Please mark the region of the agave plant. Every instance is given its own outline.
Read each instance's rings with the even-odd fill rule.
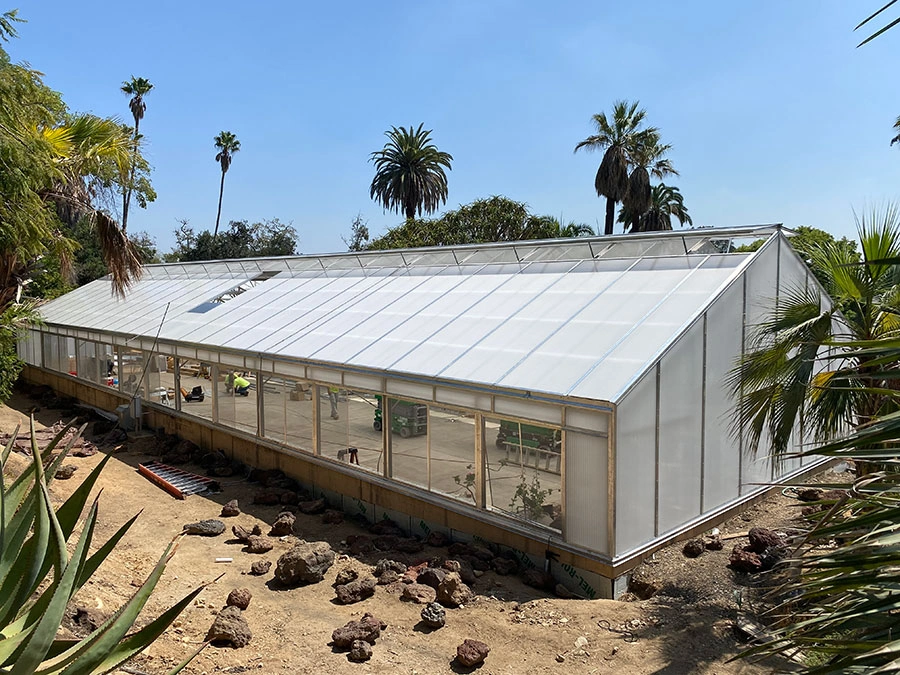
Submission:
[[[156,640],[204,588],[200,586],[139,630],[131,632],[135,621],[150,597],[176,547],[177,538],[170,543],[147,579],[120,609],[88,636],[80,640],[57,640],[57,634],[70,600],[81,589],[112,551],[138,517],[131,518],[91,555],[91,547],[98,515],[97,500],[91,504],[81,532],[70,553],[66,543],[72,536],[90,493],[109,457],[105,457],[64,503],[55,511],[51,504],[48,484],[84,428],[78,430],[54,458],[53,453],[64,439],[71,425],[60,431],[42,451],[37,448],[33,418],[30,424],[33,463],[7,486],[0,472],[0,673],[7,675],[91,675],[111,672]],[[18,426],[0,456],[0,467],[5,467],[19,431]],[[178,673],[201,650],[202,646],[169,673]]]

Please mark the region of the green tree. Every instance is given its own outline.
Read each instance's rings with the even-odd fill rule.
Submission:
[[[240,142],[232,132],[226,131],[222,131],[214,138],[215,146],[218,151],[215,158],[220,165],[221,171],[220,194],[219,193],[217,216],[213,236],[217,236],[220,221],[225,175],[228,171],[231,165],[233,155],[239,151],[241,147]]]
[[[370,235],[367,223],[362,217],[359,213],[351,223],[350,240],[342,236],[342,239],[347,246],[349,251],[360,251],[364,250],[368,247]]]
[[[672,224],[672,217],[676,218],[680,225],[692,224],[692,220],[683,202],[683,197],[678,188],[662,184],[652,185],[650,206],[641,216],[635,216],[625,205],[619,212],[618,223],[637,223],[631,226],[630,232],[669,231],[673,229]]]
[[[558,221],[553,216],[537,216],[529,213],[527,205],[501,196],[494,196],[478,200],[448,212],[435,220],[409,219],[399,226],[391,229],[384,235],[372,241],[368,248],[378,250],[430,246],[459,245],[465,244],[552,238],[560,236],[562,230]],[[568,230],[578,236],[581,225]]]
[[[407,221],[421,215],[433,213],[447,200],[448,190],[446,170],[451,170],[452,155],[441,151],[434,145],[430,136],[432,130],[424,130],[421,123],[417,129],[396,127],[385,133],[389,140],[381,150],[371,153],[369,160],[375,164],[376,172],[370,187],[370,197],[388,210],[403,213]]]
[[[296,230],[289,224],[282,223],[278,218],[252,223],[245,220],[229,222],[229,228],[218,235],[211,233],[207,230],[196,234],[187,221],[182,221],[181,227],[175,231],[176,244],[175,249],[164,257],[169,262],[178,262],[283,256],[296,255],[297,237]]]
[[[133,75],[130,81],[122,82],[121,91],[131,97],[129,105],[134,121],[134,130],[133,139],[136,156],[141,136],[139,130],[140,123],[144,116],[146,109],[145,95],[153,89],[153,85],[146,78],[135,78]],[[129,179],[123,190],[122,231],[127,232],[128,215],[133,188],[131,185],[134,181],[138,163],[133,159],[132,163],[129,169]]]
[[[639,109],[639,102],[616,101],[614,105],[611,119],[604,113],[595,114],[592,119],[597,132],[575,145],[575,152],[583,148],[589,150],[604,150],[604,155],[595,177],[594,185],[598,196],[606,197],[606,210],[604,234],[609,235],[613,233],[616,204],[622,201],[626,194],[629,186],[629,169],[633,162],[633,156],[637,148],[644,142],[648,135],[658,135],[658,130],[652,127],[641,129],[647,112],[643,109]]]
[[[835,241],[809,245],[810,264],[834,303],[832,307],[813,284],[790,290],[749,337],[749,349],[728,378],[736,402],[734,426],[744,434],[750,450],[755,451],[764,432],[768,431],[776,461],[780,461],[788,447],[793,427],[801,415],[817,438],[828,441],[848,426],[858,428],[893,409],[893,394],[887,395],[883,383],[874,388],[870,382],[876,371],[861,352],[856,355],[853,368],[838,374],[832,369],[817,374],[814,366],[821,352],[832,350],[831,344],[841,340],[872,341],[890,337],[900,329],[900,266],[891,262],[900,258],[900,213],[893,206],[860,218],[857,224],[864,265],[850,248]]]

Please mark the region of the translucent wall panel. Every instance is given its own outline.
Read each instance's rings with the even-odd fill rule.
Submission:
[[[645,542],[652,540],[655,535],[656,427],[656,373],[654,368],[646,374],[617,407],[616,428],[616,470],[615,527],[616,555],[621,555]]]
[[[382,425],[390,423],[391,443],[391,477],[424,488],[428,488],[428,468],[427,445],[428,410],[426,405],[412,401],[390,398],[387,403],[391,413],[382,419]]]
[[[349,453],[348,406],[346,394],[337,385],[321,386],[314,387],[315,397],[318,407],[320,436],[319,437],[320,452],[323,456],[333,459],[342,459],[349,462]]]
[[[703,509],[708,511],[736,499],[739,493],[739,473],[740,453],[738,440],[731,435],[731,423],[734,407],[734,402],[725,380],[741,351],[743,281],[739,280],[712,304],[707,314],[706,412],[705,417],[705,459],[703,491]]]
[[[278,375],[263,376],[262,385],[264,428],[264,436],[306,452],[314,453],[313,438],[313,398],[315,387],[308,382]]]
[[[181,397],[181,411],[210,420],[212,419],[213,392],[213,385],[211,381],[211,364],[191,359],[179,359],[179,366],[180,380],[178,393]]]
[[[561,434],[559,429],[494,418],[484,418],[484,447],[485,501],[487,507],[556,529],[562,530],[561,459]]]
[[[777,291],[776,286],[778,275],[778,252],[776,242],[772,241],[761,250],[746,271],[746,303],[745,308],[747,340],[746,345],[750,348],[752,335],[770,315],[775,305]],[[756,455],[752,455],[745,451],[742,460],[742,494],[758,490],[760,486],[755,484],[772,482],[769,460],[770,444],[768,433],[764,431]]]
[[[256,373],[251,371],[235,370],[227,366],[218,366],[216,379],[218,422],[254,435],[257,431],[258,382]]]
[[[428,429],[429,433],[430,483],[431,490],[471,504],[475,504],[475,442],[476,432],[474,415],[431,406],[429,410]]]
[[[700,515],[702,422],[701,417],[703,366],[703,320],[696,322],[667,352],[660,363],[659,426],[664,432],[659,435],[658,532],[662,534]]]
[[[565,435],[566,481],[566,538],[568,542],[599,552],[608,553],[608,438],[568,431]]]
[[[382,473],[384,469],[383,440],[380,424],[376,424],[376,417],[375,413],[378,408],[378,401],[374,393],[356,390],[345,390],[349,438],[348,447],[356,448],[360,466],[378,473]]]

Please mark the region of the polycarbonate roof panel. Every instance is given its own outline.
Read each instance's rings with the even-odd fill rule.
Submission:
[[[379,371],[612,402],[664,350],[733,277],[750,255],[685,254],[683,240],[644,240],[574,242],[547,248],[488,248],[482,251],[399,251],[358,258],[282,259],[158,267],[135,284],[124,300],[112,297],[108,280],[96,281],[42,307],[47,323],[151,337],[160,329],[160,340],[370,369]],[[655,247],[682,252],[664,257],[639,257]],[[265,269],[279,273],[261,281],[256,276]],[[225,293],[243,284],[234,298]]]

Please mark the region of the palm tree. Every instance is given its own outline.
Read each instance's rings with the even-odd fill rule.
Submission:
[[[240,150],[240,142],[232,132],[226,131],[222,131],[214,138],[215,146],[219,151],[216,155],[215,159],[220,164],[222,173],[221,177],[216,224],[213,237],[217,235],[220,219],[225,175],[229,169],[231,164],[233,155]]]
[[[595,178],[595,187],[598,196],[606,196],[605,235],[612,235],[616,204],[624,198],[628,188],[629,168],[632,163],[632,154],[638,145],[643,134],[658,132],[655,128],[640,129],[647,112],[643,109],[638,109],[639,102],[616,101],[614,105],[611,121],[604,113],[594,115],[592,119],[596,127],[597,133],[588,137],[576,145],[575,152],[582,148],[590,150],[606,150]]]
[[[658,130],[652,129],[639,134],[634,150],[631,154],[631,162],[634,167],[629,177],[628,187],[622,201],[624,210],[632,217],[627,223],[633,233],[640,230],[639,219],[651,208],[652,200],[650,181],[651,176],[660,180],[670,174],[678,175],[670,160],[665,157],[672,145],[661,144]]]
[[[140,137],[139,126],[146,110],[146,104],[143,97],[153,89],[153,85],[146,78],[135,78],[133,75],[130,81],[122,82],[121,91],[131,97],[129,104],[134,120],[134,131],[133,138],[135,152],[137,149]],[[129,172],[129,179],[123,190],[122,232],[126,232],[132,189],[131,185],[134,179],[136,164],[136,160],[132,160]]]
[[[893,126],[894,131],[898,133],[891,140],[890,144],[892,147],[894,143],[900,143],[900,117],[899,115],[896,121]]]
[[[770,316],[757,327],[750,339],[750,348],[729,375],[729,384],[736,401],[733,426],[746,437],[749,449],[755,452],[764,431],[768,430],[776,462],[785,455],[796,420],[802,415],[807,426],[820,441],[833,438],[849,427],[861,428],[890,409],[894,397],[880,375],[885,370],[862,352],[849,356],[839,345],[846,341],[874,341],[897,335],[900,325],[900,246],[900,213],[893,205],[857,220],[863,263],[846,247],[833,242],[811,247],[809,254],[813,268],[835,305],[829,306],[814,286],[793,290],[780,299]],[[832,360],[850,359],[851,367],[815,373],[815,361],[826,351]]]
[[[452,155],[438,150],[430,138],[431,130],[424,130],[422,123],[416,128],[393,127],[385,133],[389,140],[381,150],[371,153],[369,160],[375,164],[376,172],[370,187],[370,197],[390,211],[402,212],[408,221],[419,215],[434,213],[447,200],[448,190],[446,170],[451,170]]]
[[[619,213],[618,222],[625,224],[634,222],[637,217],[637,226],[632,225],[630,232],[669,231],[673,229],[672,224],[672,217],[676,218],[680,225],[692,224],[692,220],[683,202],[683,197],[678,188],[660,183],[651,187],[651,202],[649,207],[641,216],[636,216],[624,206]]]

